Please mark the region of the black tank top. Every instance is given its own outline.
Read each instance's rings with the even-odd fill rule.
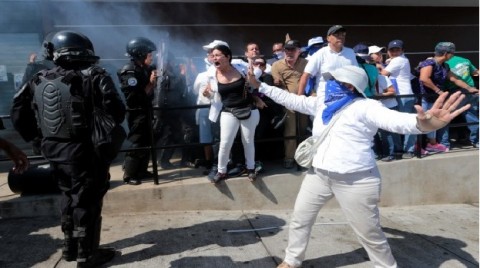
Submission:
[[[245,80],[242,76],[241,78],[233,82],[227,84],[223,84],[218,81],[218,91],[221,96],[223,105],[228,108],[241,107],[245,107],[250,105],[254,102],[250,94],[246,94],[244,90],[245,84]]]

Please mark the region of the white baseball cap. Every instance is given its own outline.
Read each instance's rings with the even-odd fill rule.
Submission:
[[[352,65],[348,65],[340,68],[335,69],[334,71],[323,73],[324,80],[334,79],[338,81],[348,83],[354,86],[358,92],[360,92],[365,98],[366,96],[364,92],[368,84],[368,79],[365,70],[359,67]]]
[[[373,46],[369,46],[368,48],[369,52],[368,53],[369,55],[374,53],[383,52],[385,51],[385,47],[379,47],[375,45]]]
[[[324,42],[323,38],[320,36],[316,37],[314,37],[308,40],[308,47],[310,47],[315,44],[323,44]]]
[[[223,45],[229,47],[228,43],[224,42],[226,41],[219,40],[215,40],[213,41],[207,45],[205,45],[204,44],[203,49],[207,51],[214,48],[215,46],[219,45]]]

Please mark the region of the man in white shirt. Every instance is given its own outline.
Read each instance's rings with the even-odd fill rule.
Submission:
[[[346,29],[340,25],[333,25],[327,32],[327,38],[328,46],[322,48],[309,58],[308,63],[300,80],[298,88],[298,95],[304,95],[306,85],[310,77],[316,76],[316,94],[322,101],[325,97],[325,81],[322,75],[324,73],[332,71],[343,66],[350,65],[358,66],[354,51],[350,48],[344,46],[346,35]]]
[[[413,94],[411,84],[411,69],[409,60],[404,56],[404,44],[402,40],[392,40],[388,45],[387,50],[389,57],[387,61],[387,66],[379,72],[383,75],[389,77],[396,88],[399,103],[398,107],[400,112],[406,112],[411,113],[415,112],[414,106],[415,102],[415,97],[402,97],[402,95],[409,95]],[[404,152],[403,157],[407,159],[414,157],[414,148],[416,141],[416,135],[405,135],[403,148]]]

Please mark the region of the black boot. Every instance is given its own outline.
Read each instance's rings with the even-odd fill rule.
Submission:
[[[77,254],[78,248],[77,239],[74,238],[71,232],[69,233],[65,233],[64,236],[64,241],[62,251],[62,257],[65,261],[70,262],[75,261],[77,258]]]
[[[94,251],[90,256],[85,259],[85,261],[79,261],[77,258],[77,268],[84,268],[97,267],[102,265],[112,260],[115,256],[116,252],[114,248],[101,247]]]
[[[64,234],[64,240],[62,250],[62,258],[68,262],[75,261],[77,257],[78,246],[77,245],[77,240],[73,235],[73,221],[71,216],[67,215],[62,215],[61,225],[62,231]]]
[[[77,264],[77,268],[82,268],[97,267],[106,263],[112,260],[116,253],[115,249],[110,247],[99,247],[100,238],[101,224],[102,219],[101,215],[96,221],[93,228],[87,230],[85,229],[79,228],[78,236],[78,249]]]

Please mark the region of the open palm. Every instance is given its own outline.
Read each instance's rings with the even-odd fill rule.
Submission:
[[[460,91],[453,94],[448,97],[449,93],[447,92],[442,93],[437,99],[430,110],[424,111],[422,107],[418,105],[414,105],[417,112],[417,116],[419,120],[428,120],[432,117],[436,117],[437,119],[447,123],[454,119],[454,118],[470,108],[470,103],[464,106],[457,109],[458,106],[465,97]]]

